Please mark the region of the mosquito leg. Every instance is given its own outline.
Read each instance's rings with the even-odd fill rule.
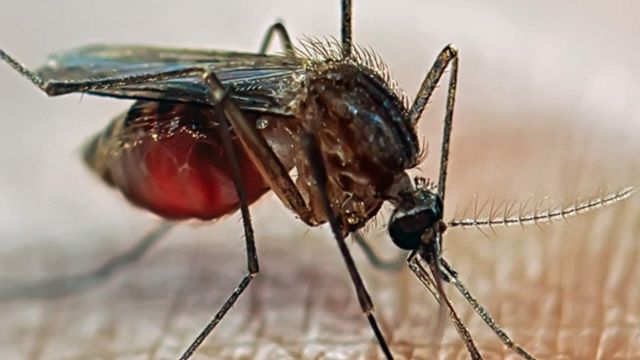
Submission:
[[[8,54],[4,51],[0,49],[0,58],[8,64],[12,68],[29,80],[35,85],[44,90],[43,85],[43,80],[36,74],[27,68],[22,64]]]
[[[318,144],[310,133],[304,133],[301,139],[301,143],[305,151],[312,171],[312,175],[315,179],[323,210],[327,218],[355,288],[361,309],[367,318],[378,341],[381,348],[387,359],[393,359],[391,352],[373,314],[374,306],[357,269],[354,261],[345,242],[342,229],[331,206],[327,191],[328,179]]]
[[[136,262],[176,224],[173,223],[164,223],[140,239],[134,247],[121,254],[114,256],[99,267],[93,271],[84,274],[60,277],[32,283],[23,283],[5,286],[0,287],[0,301],[4,301],[20,299],[49,299],[63,297],[75,293],[88,290],[106,281],[119,270]]]
[[[432,274],[435,281],[435,287],[440,299],[448,309],[449,311],[450,317],[457,331],[465,344],[472,359],[483,359],[470,333],[459,317],[453,305],[444,291],[442,284],[443,282],[443,276],[440,265],[438,263],[436,254],[432,253],[428,260],[427,259]]]
[[[292,41],[283,23],[277,22],[270,26],[265,35],[263,39],[261,47],[259,52],[262,54],[266,53],[271,43],[274,34],[278,34],[280,38],[284,52],[288,55],[293,56],[295,55]]]
[[[215,315],[187,349],[179,359],[183,360],[189,359],[200,345],[222,320],[248,286],[253,278],[259,273],[259,265],[255,243],[253,227],[252,227],[246,192],[243,184],[237,157],[231,138],[231,131],[229,122],[225,116],[224,111],[231,102],[226,96],[227,93],[220,88],[211,89],[214,100],[219,106],[216,106],[214,110],[221,129],[224,149],[229,158],[229,161],[232,166],[232,172],[233,180],[239,200],[243,223],[246,246],[248,272],[242,279],[238,285]]]
[[[342,0],[341,7],[341,12],[342,16],[341,23],[341,33],[342,55],[343,59],[349,58],[352,53],[352,5],[351,0]]]
[[[456,271],[443,258],[439,258],[442,265],[440,268],[444,268],[450,281],[480,317],[491,329],[502,342],[506,346],[514,351],[523,358],[529,360],[535,360],[535,358],[524,349],[513,341],[505,331],[504,332],[488,312],[467,289],[459,279]]]
[[[381,270],[396,271],[403,269],[406,263],[407,253],[403,252],[398,255],[396,259],[391,260],[387,260],[381,259],[369,245],[364,238],[360,232],[356,231],[351,234],[352,237],[355,241],[361,248],[368,259],[373,266]]]
[[[35,72],[27,68],[1,49],[0,51],[0,59],[6,62],[14,69],[33,83],[49,96],[54,96],[78,92],[86,92],[118,88],[131,85],[162,81],[179,78],[202,75],[208,71],[205,67],[194,67],[162,72],[113,77],[109,77],[95,80],[67,81],[44,80]]]
[[[449,44],[441,51],[433,65],[427,74],[409,111],[409,121],[415,126],[419,120],[440,79],[450,63],[452,63],[447,96],[446,111],[443,134],[439,176],[438,181],[438,193],[444,204],[448,160],[455,99],[457,82],[458,64],[458,51],[453,45]]]
[[[270,187],[282,202],[300,216],[301,219],[311,225],[316,225],[312,212],[285,168],[266,141],[258,131],[255,126],[246,119],[242,112],[232,101],[227,100],[222,104],[233,129],[243,145],[245,150],[256,165]],[[213,73],[209,73],[204,76],[204,80],[214,97],[223,98],[224,91],[221,83]]]
[[[446,111],[443,134],[438,185],[438,193],[444,203],[450,141],[457,82],[458,64],[459,60],[457,49],[452,45],[447,45],[439,54],[434,64],[427,74],[409,111],[410,122],[415,126],[418,122],[429,100],[446,69],[451,63],[451,71],[447,95]],[[535,359],[514,342],[504,333],[487,312],[468,291],[458,279],[457,274],[445,260],[440,257],[440,261],[430,261],[430,266],[434,275],[439,272],[445,281],[452,282],[477,313],[502,341],[505,345],[514,350],[525,359]],[[459,332],[469,347],[472,341],[470,337],[466,339],[464,333]],[[420,274],[417,268],[412,267],[415,273]]]
[[[407,260],[410,269],[433,296],[436,301],[440,304],[441,313],[445,309],[454,327],[465,344],[472,359],[483,359],[477,348],[470,333],[459,317],[455,309],[443,289],[442,284],[447,274],[443,273],[440,266],[436,266],[436,262],[432,260],[437,256],[434,253],[421,251],[415,254],[411,254]]]

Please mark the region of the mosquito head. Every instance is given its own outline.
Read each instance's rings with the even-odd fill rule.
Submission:
[[[407,193],[400,194],[396,209],[393,212],[389,222],[388,229],[390,235],[394,243],[399,247],[405,250],[414,250],[423,245],[429,246],[434,243],[437,234],[446,231],[446,226],[442,220],[443,204],[440,196],[429,189],[426,187],[418,187]]]

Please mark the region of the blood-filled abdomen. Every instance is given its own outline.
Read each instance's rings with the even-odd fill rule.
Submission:
[[[173,219],[196,218],[206,220],[213,219],[234,211],[239,208],[239,200],[233,181],[230,160],[224,149],[220,131],[212,108],[200,105],[160,102],[141,101],[134,104],[128,112],[115,119],[105,131],[93,138],[85,149],[84,160],[104,181],[117,188],[133,203],[166,218]],[[247,154],[239,140],[233,134],[232,139],[239,165],[243,184],[250,204],[270,189]],[[248,114],[250,121],[266,125],[267,134],[271,137],[270,145],[288,143],[287,134],[279,132],[276,122],[272,118]],[[267,128],[271,123],[273,125],[270,133]]]

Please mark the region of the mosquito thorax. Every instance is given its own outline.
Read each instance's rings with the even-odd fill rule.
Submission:
[[[407,110],[400,99],[385,81],[366,69],[351,63],[331,63],[314,70],[307,83],[306,97],[301,103],[300,109],[303,113],[309,129],[322,132],[332,128],[332,124],[344,128],[341,134],[329,133],[324,135],[344,135],[340,139],[354,147],[358,146],[367,151],[370,159],[395,174],[415,165],[419,154],[419,145],[415,129],[406,119]]]
[[[446,225],[442,222],[443,212],[443,204],[439,195],[426,188],[416,188],[413,191],[399,194],[399,199],[389,221],[388,231],[393,242],[399,247],[405,250],[414,250],[423,245],[429,245],[434,242],[437,234],[445,231]]]
[[[399,98],[391,91],[383,80],[352,63],[330,63],[310,71],[305,83],[306,93],[297,106],[297,117],[302,123],[301,127],[312,133],[319,143],[329,179],[328,189],[336,212],[342,219],[346,230],[352,231],[361,227],[376,214],[384,200],[382,195],[393,185],[399,174],[416,165],[419,154],[419,146],[414,128],[406,119],[406,110]],[[311,179],[305,167],[306,159],[300,155],[296,165],[301,178]],[[309,191],[314,184],[303,184],[297,184]]]

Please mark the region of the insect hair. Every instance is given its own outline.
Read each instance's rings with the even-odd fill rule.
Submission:
[[[469,203],[463,214],[448,223],[448,227],[460,227],[467,228],[472,227],[480,229],[485,228],[492,228],[496,226],[507,226],[518,225],[523,226],[531,224],[537,225],[562,220],[622,201],[632,195],[636,189],[632,187],[626,187],[614,192],[608,192],[602,191],[583,199],[578,195],[573,202],[567,202],[557,205],[548,205],[543,207],[544,203],[548,202],[548,198],[533,203],[529,200],[519,204],[516,209],[517,202],[503,202],[496,204],[492,200],[487,213],[488,200],[483,202],[479,207],[477,197]],[[467,219],[466,215],[473,202],[474,204],[473,215]]]
[[[299,40],[300,44],[294,48],[296,55],[312,63],[331,62],[339,62],[352,64],[380,78],[399,100],[406,110],[409,106],[409,101],[407,96],[397,83],[391,76],[388,66],[374,50],[370,48],[354,44],[352,50],[351,55],[347,58],[343,58],[342,53],[342,45],[340,41],[334,37],[304,37]]]

